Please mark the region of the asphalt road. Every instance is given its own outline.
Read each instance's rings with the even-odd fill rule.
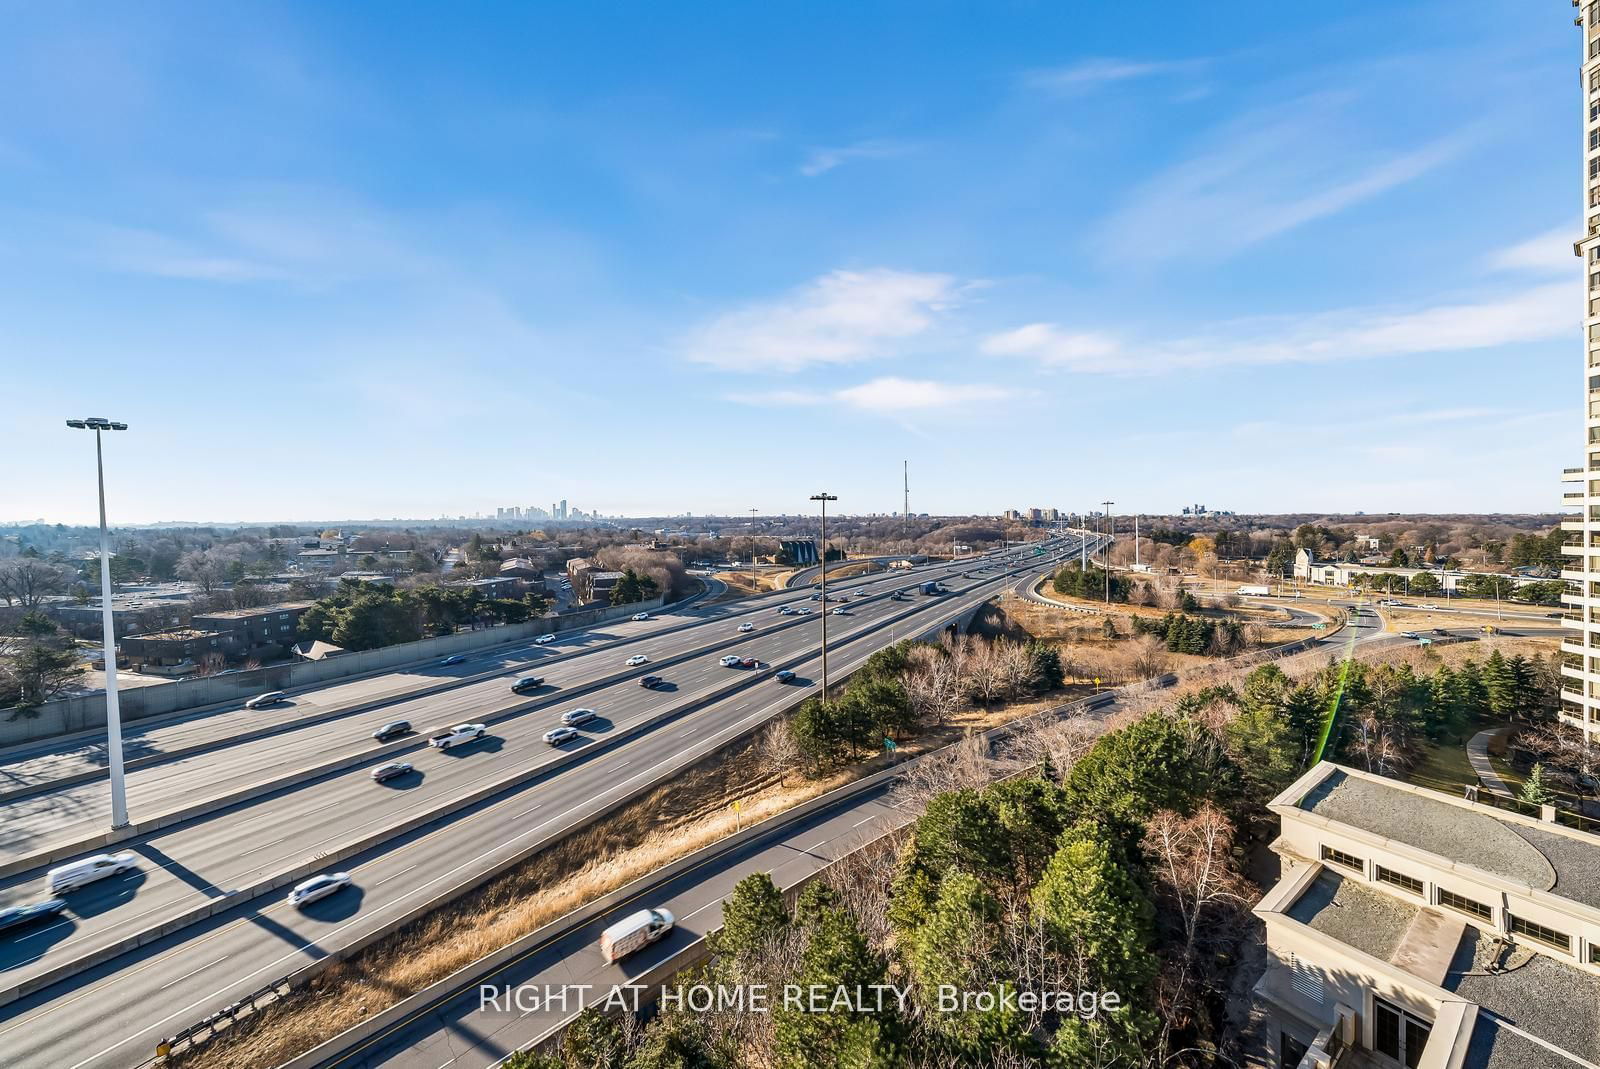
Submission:
[[[629,796],[667,772],[714,750],[752,718],[765,717],[776,693],[770,680],[758,680],[731,698],[675,719],[611,750],[591,743],[666,699],[685,698],[728,677],[713,659],[664,673],[680,687],[676,696],[619,683],[614,695],[584,698],[606,718],[578,744],[594,750],[556,775],[540,777],[450,819],[404,833],[337,866],[356,875],[358,888],[303,910],[291,910],[275,895],[225,913],[6,1007],[0,1038],[11,1065],[112,1066],[134,1063],[161,1037],[364,932],[385,929],[399,911],[477,867],[485,869],[532,837],[545,835],[610,800]],[[420,758],[417,782],[381,788],[359,771],[338,776],[136,842],[133,848],[151,863],[130,879],[80,893],[60,926],[11,943],[10,971],[42,967],[127,925],[201,896],[215,896],[279,858],[312,856],[323,843],[380,822],[393,826],[421,804],[423,790],[441,794],[550,755],[536,734],[555,719],[554,712],[492,741]],[[862,604],[855,618],[864,623],[890,609],[951,607],[968,599],[948,598]],[[772,637],[772,650],[757,651],[768,660],[780,649],[812,647],[809,624]],[[861,658],[883,643],[877,639],[842,648],[836,659]],[[888,639],[925,629],[925,621],[882,636]]]
[[[637,651],[659,661],[729,640],[737,623],[749,619],[768,627],[794,618],[775,616],[779,604],[814,606],[807,592],[786,592],[639,621],[628,620],[564,637],[545,647],[526,642],[469,655],[465,663],[446,667],[436,660],[401,671],[294,693],[288,704],[261,710],[235,709],[174,719],[131,735],[126,757],[155,757],[158,761],[127,773],[130,812],[137,819],[259,784],[264,788],[288,774],[336,756],[376,748],[369,732],[388,721],[406,719],[419,731],[590,684],[623,668],[622,661]],[[98,832],[109,823],[109,796],[104,778],[49,790],[49,781],[104,761],[104,741],[55,753],[32,745],[0,769],[0,787],[31,783],[43,792],[0,802],[0,858],[37,851],[49,844]],[[549,689],[518,699],[509,694],[509,681],[522,673],[545,676]],[[278,733],[242,742],[231,741],[242,729],[279,726]],[[889,591],[894,581],[882,576],[850,586]],[[215,748],[159,761],[161,754],[197,744]],[[382,702],[380,707],[330,718],[338,709]],[[0,881],[0,904],[8,904],[7,890],[15,881]]]

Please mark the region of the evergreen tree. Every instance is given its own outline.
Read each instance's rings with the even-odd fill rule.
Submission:
[[[1532,805],[1543,805],[1552,804],[1555,800],[1555,794],[1546,782],[1542,763],[1535,763],[1523,785],[1520,795],[1521,800]]]
[[[739,881],[723,906],[723,926],[710,940],[712,951],[720,957],[734,958],[747,957],[763,946],[787,925],[788,917],[782,895],[767,872],[756,872]]]
[[[624,1040],[618,1022],[595,1007],[591,1006],[584,1009],[567,1028],[562,1037],[560,1065],[565,1069],[621,1069],[624,1053]]]
[[[1064,671],[1059,653],[1056,649],[1036,640],[1029,645],[1029,652],[1032,663],[1032,687],[1035,692],[1042,694],[1051,692],[1061,688],[1065,680]]]
[[[812,928],[795,981],[802,992],[823,991],[823,1005],[779,1006],[774,1009],[774,1059],[777,1069],[817,1069],[820,1065],[846,1069],[892,1069],[900,1063],[902,1024],[891,999],[880,1014],[833,1001],[835,991],[865,991],[886,982],[887,968],[883,959],[871,950],[850,913],[842,909],[823,907]]]
[[[1509,716],[1515,711],[1517,704],[1516,676],[1499,650],[1494,650],[1483,665],[1482,678],[1488,711],[1498,716]]]

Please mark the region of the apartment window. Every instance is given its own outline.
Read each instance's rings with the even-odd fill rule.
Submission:
[[[1309,1046],[1285,1032],[1280,1032],[1279,1061],[1279,1069],[1296,1069],[1309,1050]]]
[[[1600,964],[1600,943],[1592,943],[1588,944],[1588,962],[1591,964]]]
[[[1571,940],[1569,936],[1547,927],[1512,915],[1510,922],[1510,928],[1513,933],[1524,936],[1565,952],[1570,952]]]
[[[1592,122],[1600,121],[1600,100],[1590,104],[1589,121]]]
[[[1414,894],[1421,895],[1425,889],[1422,882],[1414,878],[1376,864],[1374,872],[1375,879],[1401,888]]]
[[[1485,920],[1492,920],[1493,912],[1489,905],[1470,899],[1441,888],[1439,892],[1439,904],[1476,916]]]
[[[1591,152],[1600,147],[1600,126],[1589,131],[1589,138],[1588,147]]]
[[[1324,861],[1330,861],[1334,863],[1364,874],[1364,860],[1334,848],[1324,845],[1321,849],[1321,856]]]
[[[1600,90],[1600,68],[1595,71],[1591,72],[1589,83],[1590,91]]]
[[[1411,1069],[1417,1069],[1431,1030],[1430,1023],[1381,999],[1374,998],[1373,1049]]]
[[[1592,181],[1600,176],[1600,157],[1590,158],[1589,164],[1588,177]]]

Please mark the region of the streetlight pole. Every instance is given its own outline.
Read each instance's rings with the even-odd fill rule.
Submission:
[[[111,826],[114,831],[128,826],[119,703],[108,532],[105,501],[101,431],[126,431],[127,424],[96,417],[65,421],[70,428],[95,431],[100,532],[100,564],[106,713],[108,742],[107,746],[112,810]]]
[[[756,566],[755,529],[755,518],[758,510],[754,507],[749,509],[752,517],[750,539],[752,594],[758,593],[757,587]]]
[[[822,627],[821,634],[821,660],[822,682],[821,698],[825,706],[828,695],[827,643],[827,619],[830,613],[826,587],[826,570],[828,551],[826,535],[826,502],[837,500],[837,496],[822,492],[811,496],[809,500],[820,502],[821,512],[821,560],[820,579]]]

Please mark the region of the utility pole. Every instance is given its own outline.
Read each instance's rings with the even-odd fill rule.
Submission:
[[[828,501],[837,501],[837,496],[821,492],[810,496],[809,500],[820,502],[821,511],[821,566],[820,577],[822,630],[821,637],[822,702],[826,703],[828,695],[827,647],[827,621],[829,613],[826,585],[826,571],[828,551],[826,535],[826,505]]]
[[[904,490],[902,521],[908,522],[910,517],[909,508],[909,485],[908,460],[903,461],[903,492]]]
[[[1140,562],[1139,533],[1139,517],[1136,513],[1134,516],[1135,554],[1135,571],[1139,569]]]
[[[758,510],[754,507],[749,508],[752,518],[750,528],[751,529],[750,542],[751,566],[752,594],[757,593],[756,558],[755,531],[755,518]]]
[[[100,530],[100,562],[105,689],[105,700],[108,738],[107,742],[112,814],[111,826],[114,831],[128,826],[118,687],[108,532],[105,502],[101,431],[126,431],[126,424],[97,417],[84,419],[70,419],[65,422],[69,428],[95,430]]]
[[[1110,571],[1110,563],[1109,558],[1111,542],[1114,538],[1114,522],[1110,509],[1114,502],[1110,501],[1104,501],[1107,529],[1107,539],[1104,552],[1105,584],[1105,603],[1109,605]]]

